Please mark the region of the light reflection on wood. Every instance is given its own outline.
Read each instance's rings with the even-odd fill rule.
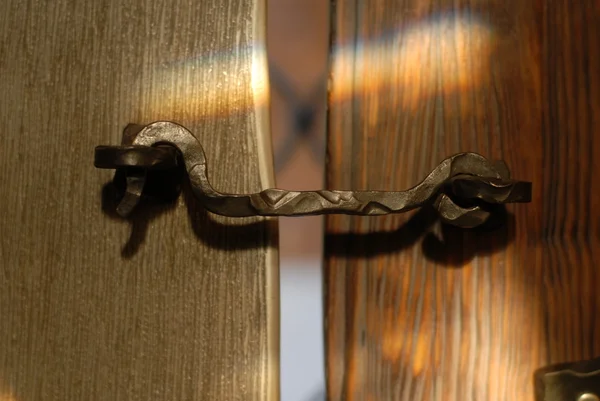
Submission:
[[[189,60],[177,61],[158,66],[137,77],[135,85],[140,96],[135,100],[141,110],[148,110],[156,119],[201,121],[216,118],[226,119],[234,115],[242,114],[253,108],[267,108],[269,104],[269,85],[264,44],[257,43],[241,50],[253,63],[239,64],[239,54],[228,51],[220,51],[214,54],[200,54]],[[250,80],[251,86],[246,85]]]
[[[353,97],[370,96],[384,91],[395,94],[398,99],[393,105],[408,111],[412,111],[421,106],[424,99],[435,96],[469,90],[489,83],[489,65],[495,49],[494,29],[475,17],[460,16],[450,13],[437,15],[406,25],[381,37],[359,38],[357,43],[343,43],[333,51],[332,89],[330,98],[332,102],[342,101]]]

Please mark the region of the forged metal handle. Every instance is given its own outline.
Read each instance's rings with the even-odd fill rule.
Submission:
[[[185,165],[194,195],[206,209],[216,214],[233,217],[262,216],[295,216],[325,214],[380,215],[405,212],[430,203],[434,204],[443,221],[462,227],[475,227],[485,222],[490,214],[485,205],[518,202],[531,202],[531,183],[511,180],[508,169],[503,162],[492,163],[480,155],[473,153],[461,153],[445,159],[418,185],[405,191],[360,191],[338,190],[292,191],[274,188],[251,194],[232,194],[217,192],[209,182],[205,153],[200,143],[189,130],[173,122],[156,122],[146,126],[133,137],[124,136],[124,144],[120,146],[97,146],[95,153],[95,166],[99,168],[114,168],[137,167],[143,172],[128,175],[126,193],[117,210],[120,215],[127,217],[139,202],[146,179],[145,170],[173,168],[178,164],[178,152]]]

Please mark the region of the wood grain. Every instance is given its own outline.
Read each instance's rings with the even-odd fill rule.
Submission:
[[[362,1],[340,0],[334,1],[329,121],[327,188],[398,190],[417,184],[440,161],[455,152],[474,151],[492,159],[505,159],[516,178],[534,182],[533,203],[509,207],[501,229],[466,231],[439,226],[428,209],[411,215],[377,218],[328,216],[325,250],[326,365],[328,400],[533,400],[533,372],[548,364],[600,356],[600,321],[594,318],[600,306],[598,266],[600,216],[597,207],[600,143],[598,139],[600,103],[600,61],[600,10],[597,1],[567,2],[504,0],[423,1],[411,0]]]
[[[233,220],[209,215],[192,200],[188,191],[173,204],[146,203],[129,222],[115,217],[110,172],[93,168],[94,146],[120,143],[122,129],[129,123],[146,124],[161,118],[179,122],[196,134],[206,150],[215,187],[228,192],[256,191],[273,185],[268,119],[268,86],[265,51],[265,0],[200,1],[182,0],[19,1],[11,0],[0,3],[0,181],[3,185],[0,200],[0,395],[2,401],[67,400],[277,400],[279,391],[278,300],[278,268],[274,226],[270,220],[256,219]]]

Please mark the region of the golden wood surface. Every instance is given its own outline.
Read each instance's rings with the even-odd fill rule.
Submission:
[[[325,250],[326,365],[329,400],[499,400],[533,400],[533,370],[548,364],[600,356],[600,320],[595,318],[600,307],[598,266],[600,253],[598,200],[600,87],[600,6],[596,1],[569,2],[504,0],[425,1],[421,0],[350,1],[338,0],[333,3],[327,187],[338,188],[400,190],[416,184],[442,159],[456,152],[474,151],[493,159],[505,159],[516,178],[534,182],[532,204],[510,206],[502,229],[490,232],[440,228],[428,211],[384,218],[328,217]]]
[[[187,1],[11,1],[0,3],[0,181],[2,185],[0,212],[0,401],[68,400],[277,400],[279,387],[278,314],[278,274],[275,225],[264,219],[231,220],[207,214],[187,193],[172,205],[146,204],[129,222],[116,218],[110,172],[93,168],[94,146],[120,143],[121,131],[130,122],[143,124],[164,118],[181,123],[198,136],[212,165],[211,178],[218,189],[235,194],[274,186],[268,122],[268,90],[264,30],[266,25],[264,0]]]

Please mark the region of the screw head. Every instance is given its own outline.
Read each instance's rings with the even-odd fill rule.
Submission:
[[[592,393],[585,393],[581,395],[580,395],[577,401],[600,401],[600,398],[596,395]]]

